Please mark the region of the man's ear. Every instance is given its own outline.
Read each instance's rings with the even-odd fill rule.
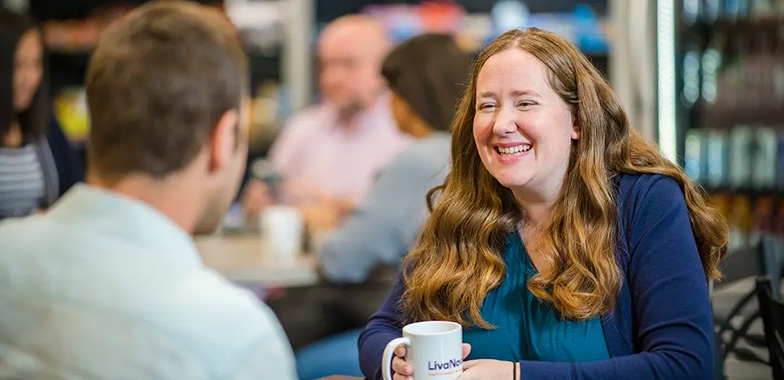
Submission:
[[[232,109],[225,112],[219,119],[213,131],[209,144],[209,168],[211,172],[216,172],[222,170],[230,160],[233,155],[237,145],[239,137],[237,131],[239,120],[239,115],[236,109]]]

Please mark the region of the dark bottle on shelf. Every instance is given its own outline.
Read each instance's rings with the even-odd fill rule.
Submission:
[[[748,244],[752,247],[757,246],[763,236],[769,236],[774,232],[773,207],[773,200],[769,197],[763,197],[758,199],[757,199],[752,217],[751,229]]]
[[[784,40],[780,34],[778,25],[774,25],[771,29],[770,34],[770,40],[772,41],[773,47],[769,58],[771,62],[771,72],[772,102],[775,108],[784,103]]]
[[[780,108],[782,103],[778,98],[778,91],[776,87],[776,71],[781,69],[779,60],[776,56],[777,45],[779,44],[777,33],[777,26],[769,22],[765,22],[760,25],[758,32],[758,40],[757,59],[759,70],[759,84],[760,102],[759,106],[766,115],[770,113],[770,110]],[[769,122],[772,120],[765,120]]]
[[[710,202],[712,206],[716,208],[721,215],[729,222],[731,215],[731,198],[728,194],[724,193],[712,193],[710,196]]]
[[[729,242],[729,248],[731,252],[748,247],[749,237],[751,226],[751,207],[749,198],[745,195],[738,195],[733,197],[731,203],[730,216],[728,221],[730,233]]]
[[[776,200],[778,201],[778,206],[773,208],[777,210],[773,217],[773,231],[772,235],[775,243],[780,251],[777,252],[784,252],[784,201],[780,198]],[[776,256],[775,259],[779,259]]]
[[[770,53],[770,44],[764,31],[758,24],[747,24],[747,31],[746,36],[749,42],[745,45],[746,49],[745,59],[742,64],[743,76],[743,109],[756,114],[763,106],[768,101],[764,98],[771,96],[772,91],[767,91],[771,82],[770,76],[769,61],[765,56]]]
[[[742,110],[749,110],[757,107],[759,103],[759,96],[755,89],[758,75],[754,59],[755,49],[755,28],[745,20],[743,22],[739,22],[736,27],[736,44],[737,51],[735,87],[737,96],[734,105]],[[750,120],[741,120],[741,122],[747,122]]]
[[[743,96],[743,67],[744,61],[743,51],[745,47],[742,30],[738,24],[730,23],[723,32],[726,38],[723,50],[720,52],[721,58],[720,60],[721,64],[718,75],[717,86],[717,106],[720,110],[725,111],[735,109],[742,102]]]

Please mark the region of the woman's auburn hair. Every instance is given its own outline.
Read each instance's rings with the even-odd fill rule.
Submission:
[[[684,194],[705,275],[716,280],[722,275],[717,265],[727,253],[728,229],[725,219],[709,202],[703,190],[689,180],[681,169],[660,154],[656,146],[644,139],[632,129],[619,101],[600,73],[571,43],[552,33],[534,28],[508,31],[495,40],[478,56],[452,123],[451,171],[442,185],[432,189],[428,195],[428,204],[432,212],[421,233],[416,246],[404,261],[405,290],[399,304],[406,320],[451,320],[466,326],[493,327],[481,317],[481,306],[488,293],[502,283],[506,270],[503,254],[508,237],[522,228],[524,214],[511,191],[500,184],[484,167],[473,138],[473,119],[475,111],[477,77],[486,61],[495,54],[510,49],[520,49],[533,55],[548,68],[550,85],[571,108],[581,138],[572,145],[568,169],[557,200],[551,211],[552,221],[545,233],[541,248],[548,269],[532,277],[526,286],[538,299],[551,303],[564,319],[585,320],[606,314],[614,308],[621,288],[623,275],[615,256],[618,210],[612,180],[620,174],[662,174],[676,181]]]

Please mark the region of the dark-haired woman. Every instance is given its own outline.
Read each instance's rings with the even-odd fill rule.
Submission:
[[[50,104],[44,82],[45,77],[44,52],[41,32],[27,16],[0,9],[0,219],[26,216],[49,207],[69,188],[75,183],[82,180],[84,168],[57,124],[53,122]]]

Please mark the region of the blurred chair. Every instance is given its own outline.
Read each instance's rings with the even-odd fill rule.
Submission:
[[[762,240],[758,245],[750,248],[733,252],[729,255],[723,266],[724,279],[717,285],[712,297],[717,342],[722,363],[733,352],[743,360],[762,362],[767,362],[750,350],[738,349],[737,345],[741,338],[748,338],[747,333],[753,321],[759,317],[754,288],[754,277],[765,274],[765,271],[762,258],[764,254],[765,244]],[[764,337],[757,336],[750,339],[755,346],[764,346]]]
[[[763,349],[766,345],[765,335],[751,327],[759,320],[760,314],[755,291],[755,277],[760,276],[767,276],[772,279],[773,296],[777,297],[780,291],[782,260],[781,245],[773,236],[763,236],[758,244],[751,248],[731,253],[723,265],[724,278],[711,294],[711,300],[713,307],[717,350],[716,361],[716,379],[724,379],[724,364],[730,354],[742,361],[769,364]]]
[[[756,293],[758,297],[759,307],[759,313],[762,317],[769,355],[769,363],[772,368],[772,372],[774,380],[784,380],[784,304],[781,299],[775,297],[770,277],[765,276],[756,279]]]

